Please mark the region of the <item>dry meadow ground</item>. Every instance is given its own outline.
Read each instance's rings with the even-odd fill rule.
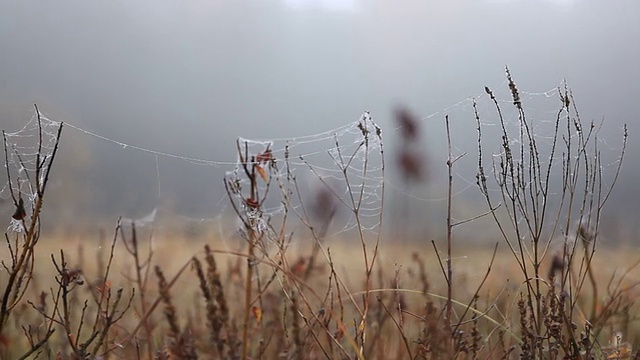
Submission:
[[[239,335],[244,309],[244,278],[246,271],[246,257],[230,254],[229,243],[213,237],[185,238],[154,235],[150,249],[149,231],[140,230],[138,247],[143,259],[153,250],[151,262],[142,266],[151,273],[143,290],[136,279],[136,261],[121,239],[116,242],[108,283],[110,290],[124,289],[119,311],[124,311],[124,304],[135,291],[130,306],[122,318],[108,332],[100,353],[106,358],[122,359],[155,357],[159,359],[175,350],[173,343],[179,340],[181,348],[193,347],[202,358],[230,358],[229,339]],[[264,287],[262,299],[253,306],[250,321],[251,358],[293,358],[289,352],[300,346],[304,349],[299,358],[323,358],[324,350],[333,358],[353,357],[357,348],[344,339],[357,333],[357,311],[349,298],[349,291],[355,304],[362,306],[366,275],[361,249],[357,241],[330,241],[334,270],[344,284],[339,299],[329,263],[319,261],[311,276],[304,281],[308,288],[286,284],[293,276],[302,280],[306,263],[301,262],[312,253],[311,243],[291,245],[276,281],[272,280],[274,267],[265,262],[260,277]],[[383,243],[373,277],[372,295],[365,354],[367,359],[380,359],[416,357],[424,346],[427,316],[442,321],[447,293],[447,285],[435,251],[430,243]],[[462,322],[460,340],[445,335],[446,341],[459,341],[457,358],[473,358],[474,352],[484,358],[518,357],[514,349],[522,335],[517,301],[525,290],[522,273],[505,247],[500,246],[492,263],[493,246],[459,245],[454,256],[454,319]],[[87,339],[95,310],[93,301],[100,296],[103,271],[109,259],[112,234],[105,230],[103,236],[72,237],[59,235],[41,239],[36,257],[33,279],[20,307],[14,313],[2,338],[2,358],[11,359],[26,351],[30,346],[23,328],[42,337],[49,321],[37,311],[39,305],[46,315],[52,309],[58,273],[51,259],[64,251],[68,269],[81,269],[75,288],[69,293],[70,321],[78,326],[84,311],[87,324],[79,337]],[[601,332],[597,337],[603,352],[618,346],[621,359],[629,356],[631,347],[640,343],[636,299],[640,280],[640,270],[636,267],[640,254],[639,249],[623,248],[599,249],[592,263],[600,287],[596,312],[602,316]],[[227,328],[220,336],[225,340],[223,355],[215,355],[210,334],[212,330],[207,318],[208,304],[192,261],[194,257],[205,261],[205,245],[209,246],[215,258],[228,309]],[[144,321],[140,294],[144,292],[146,311],[162,294],[152,269],[158,265],[168,280],[180,273],[175,284],[169,289],[171,304],[162,302]],[[41,358],[73,358],[63,329],[58,328],[42,351]],[[583,331],[588,325],[592,289],[585,289],[572,323]],[[292,308],[291,298],[296,291],[310,304]],[[484,279],[474,306],[480,311],[462,316]],[[179,334],[173,334],[168,317],[172,311]],[[426,353],[445,355],[432,344]],[[236,243],[238,254],[246,254],[246,246]],[[342,347],[331,346],[330,336],[338,340]],[[543,266],[546,273],[552,265],[546,260]],[[310,309],[322,314],[323,318],[315,318]],[[296,328],[294,319],[296,310],[300,319]],[[431,332],[442,331],[436,323]],[[132,240],[125,230],[126,242]],[[476,331],[475,339],[467,335]],[[142,322],[143,327],[133,334]],[[484,278],[491,263],[489,275]]]
[[[213,236],[187,237],[152,228],[170,225],[160,223],[137,228],[124,221],[95,234],[81,236],[44,229],[39,217],[48,211],[43,200],[64,124],[44,119],[37,108],[28,136],[3,133],[9,199],[15,207],[0,255],[3,267],[0,279],[0,359],[481,359],[640,359],[640,328],[638,321],[639,251],[635,248],[612,248],[599,241],[602,213],[620,171],[626,149],[627,131],[624,127],[621,148],[613,162],[601,156],[598,125],[581,121],[569,88],[559,88],[557,117],[545,123],[548,134],[540,138],[507,68],[509,100],[501,100],[487,87],[482,109],[472,102],[477,128],[477,186],[487,210],[464,220],[455,220],[453,172],[464,154],[455,154],[447,115],[445,119],[448,150],[445,232],[421,243],[385,240],[379,232],[384,211],[384,159],[381,130],[368,113],[344,130],[351,138],[341,145],[337,135],[326,151],[291,155],[288,142],[278,153],[269,144],[238,139],[236,169],[225,174],[224,185],[240,236],[230,239]],[[394,160],[406,183],[424,181],[424,158],[417,152],[419,120],[402,109],[396,115],[403,146]],[[481,218],[488,219],[498,234],[495,245],[471,245],[460,237],[457,227]],[[304,194],[295,167],[311,173],[321,185],[316,194]],[[312,167],[307,156],[323,153],[333,160],[332,168]],[[329,223],[342,220],[338,207],[349,221],[335,237],[326,233]],[[344,183],[337,188],[328,182],[338,179]],[[492,116],[491,127],[480,118]]]

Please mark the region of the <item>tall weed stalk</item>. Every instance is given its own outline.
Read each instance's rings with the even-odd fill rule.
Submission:
[[[511,122],[493,91],[487,87],[485,91],[493,103],[501,133],[501,146],[497,154],[488,159],[487,151],[489,140],[483,139],[483,126],[480,113],[474,101],[474,107],[478,133],[478,165],[477,182],[502,237],[521,271],[524,292],[522,300],[519,304],[523,336],[522,353],[524,357],[550,358],[549,349],[561,347],[567,356],[579,356],[579,341],[573,322],[577,314],[587,314],[587,324],[597,317],[598,287],[594,279],[592,263],[597,244],[602,210],[618,177],[625,152],[627,137],[626,126],[623,133],[622,148],[617,164],[609,178],[604,172],[599,142],[599,126],[592,122],[585,124],[578,113],[573,96],[566,86],[559,89],[559,105],[551,136],[545,135],[543,144],[534,119],[528,116],[520,93],[507,68],[507,80],[517,120]],[[592,286],[591,307],[582,308],[580,303],[587,280]],[[553,256],[554,246],[557,253],[553,275],[549,277],[543,267],[544,260]],[[555,328],[549,322],[550,311],[557,311]],[[552,304],[546,296],[554,293]]]

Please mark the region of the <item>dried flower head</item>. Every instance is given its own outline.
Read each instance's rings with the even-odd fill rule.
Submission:
[[[557,254],[553,256],[549,270],[549,279],[553,279],[557,277],[558,274],[561,274],[564,268],[564,262],[561,256],[562,255]]]
[[[273,153],[272,153],[271,149],[267,147],[267,148],[264,152],[257,155],[256,160],[257,162],[261,164],[265,164],[274,161]]]
[[[422,155],[411,151],[407,149],[403,149],[398,156],[398,165],[404,178],[408,180],[415,181],[422,181],[424,178],[424,166],[425,162]]]
[[[315,198],[312,205],[313,214],[319,222],[318,236],[323,237],[325,236],[329,226],[337,211],[338,205],[338,201],[335,195],[327,185],[321,185],[315,193]]]
[[[61,274],[62,278],[61,277],[62,282],[65,286],[71,284],[82,285],[84,284],[84,280],[82,278],[82,273],[81,269],[77,268],[73,269],[64,269]]]
[[[412,114],[405,108],[398,108],[395,112],[396,121],[401,130],[403,139],[410,141],[415,141],[419,136],[419,123],[416,117]]]

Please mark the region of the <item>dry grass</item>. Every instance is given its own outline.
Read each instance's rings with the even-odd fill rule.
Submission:
[[[140,325],[143,314],[140,303],[136,301],[109,335],[109,342],[104,350],[112,358],[146,358],[148,341],[152,344],[152,357],[161,358],[163,351],[177,358],[196,358],[182,352],[188,342],[204,358],[230,358],[229,345],[232,341],[239,342],[239,325],[244,309],[242,301],[245,259],[226,252],[229,243],[215,239],[181,239],[156,236],[153,241],[153,258],[150,266],[160,265],[166,278],[170,279],[195,257],[201,265],[207,289],[214,289],[205,252],[205,244],[213,250],[224,299],[228,305],[229,319],[220,315],[220,300],[214,300],[213,292],[205,296],[195,267],[190,264],[170,290],[153,279],[145,294],[150,305],[157,299],[163,300],[147,320],[149,335],[142,329],[132,338],[132,331]],[[365,354],[368,359],[406,358],[409,354],[400,335],[404,334],[414,357],[420,354],[426,323],[439,319],[446,300],[447,288],[433,250],[423,244],[405,244],[401,247],[385,243],[380,246],[381,257],[376,269],[373,294],[381,299],[372,303],[370,350]],[[327,321],[327,330],[305,309],[297,309],[305,317],[294,326],[293,294],[284,292],[277,283],[264,293],[262,307],[255,306],[251,315],[251,352],[269,360],[301,346],[306,350],[297,358],[324,358],[318,346],[327,344],[325,330],[336,336],[352,336],[356,313],[343,292],[344,326],[335,318]],[[492,320],[477,318],[477,330],[473,330],[472,321],[461,326],[469,332],[477,331],[477,341],[462,335],[457,341],[469,359],[475,345],[478,354],[499,358],[501,351],[517,345],[517,340],[505,334],[508,329],[520,337],[518,299],[524,289],[523,280],[508,251],[501,249],[497,254],[490,273],[475,305],[484,315]],[[79,311],[84,300],[93,298],[109,253],[109,240],[97,236],[86,238],[54,237],[41,242],[35,262],[39,265],[25,301],[52,308],[50,289],[55,289],[54,268],[50,258],[64,248],[69,268],[82,270],[83,284],[72,295],[73,310]],[[603,348],[609,348],[620,337],[623,346],[640,344],[640,326],[633,316],[638,310],[633,300],[639,293],[634,287],[640,282],[639,272],[633,271],[626,275],[620,286],[627,301],[620,303],[604,325],[599,337]],[[460,246],[457,252],[455,300],[462,303],[454,307],[454,318],[461,316],[480,283],[491,260],[493,248],[478,246]],[[363,264],[358,243],[343,241],[330,244],[335,271],[340,273],[357,302],[365,289],[362,272]],[[634,266],[640,254],[636,248],[600,249],[593,262],[599,284],[614,284],[622,278],[623,270]],[[41,329],[46,321],[28,305],[17,309],[3,339],[3,358],[10,359],[24,352],[29,346],[22,333],[22,326]],[[129,293],[136,288],[134,258],[120,242],[116,247],[109,287]],[[330,266],[321,266],[306,283],[318,294],[329,288]],[[71,355],[63,331],[53,334],[47,347],[51,354]],[[312,252],[309,243],[296,246],[287,256],[290,265]],[[586,314],[577,314],[575,324],[581,330],[587,326]],[[334,315],[322,314],[326,318],[337,317],[339,310],[337,295],[332,298]],[[321,310],[321,301],[310,297],[311,307]],[[436,322],[430,336],[437,332],[450,341]],[[431,320],[426,319],[426,303],[433,307]],[[212,320],[225,329],[212,332]],[[348,341],[342,339],[346,352],[353,353]],[[139,240],[142,249],[146,247],[149,239]],[[342,358],[347,355],[337,352],[331,356]],[[603,297],[599,308],[605,305],[607,298]],[[468,314],[465,321],[473,320],[473,314]],[[42,302],[41,292],[49,293]],[[505,344],[498,347],[500,337]]]
[[[478,187],[486,202],[488,211],[466,220],[454,220],[452,194],[455,186],[451,174],[462,154],[454,155],[447,116],[448,159],[448,202],[445,233],[441,240],[422,243],[385,243],[379,231],[367,231],[362,213],[365,189],[385,176],[381,130],[366,113],[354,129],[360,139],[346,148],[337,144],[329,153],[346,189],[342,197],[311,169],[326,188],[316,206],[304,202],[288,152],[278,160],[269,146],[257,150],[238,139],[238,165],[235,172],[227,173],[224,184],[237,220],[242,224],[238,242],[206,236],[188,239],[152,228],[120,223],[91,237],[42,232],[40,220],[46,186],[63,126],[55,122],[54,146],[43,146],[43,124],[38,113],[35,152],[22,153],[4,138],[9,191],[16,207],[10,229],[5,235],[7,251],[0,254],[6,276],[0,277],[0,359],[408,359],[640,359],[640,327],[637,322],[638,250],[597,248],[601,213],[612,187],[605,187],[595,125],[583,126],[569,90],[562,88],[554,133],[545,138],[546,150],[538,141],[516,85],[506,70],[517,127],[511,130],[501,105],[490,88],[484,89],[494,105],[500,129],[500,152],[486,159],[486,141],[479,110],[473,102],[478,131]],[[422,181],[425,174],[418,148],[418,123],[406,109],[397,113],[405,140],[398,163],[408,183]],[[458,227],[482,217],[490,218],[500,231],[494,247],[471,246],[456,237]],[[325,233],[335,214],[337,203],[355,220],[354,230],[338,238]],[[265,214],[266,204],[275,200],[283,206],[277,218]],[[614,184],[624,157],[626,129],[618,166],[608,184]],[[293,235],[290,218],[306,229]],[[376,222],[381,226],[384,206],[382,196]],[[372,167],[373,156],[379,156],[379,168]],[[380,171],[380,177],[370,176],[372,169]]]

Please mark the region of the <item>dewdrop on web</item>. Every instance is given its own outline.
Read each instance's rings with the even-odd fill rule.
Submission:
[[[24,230],[22,220],[18,220],[12,217],[8,227],[7,228],[7,232],[21,234]]]

